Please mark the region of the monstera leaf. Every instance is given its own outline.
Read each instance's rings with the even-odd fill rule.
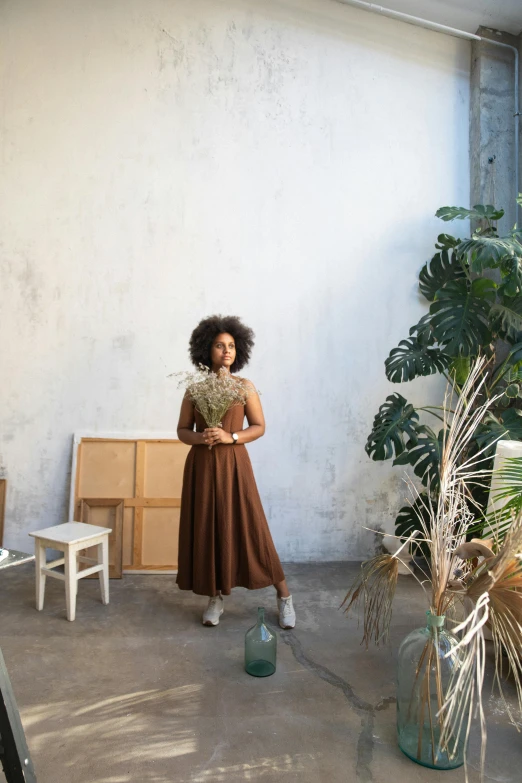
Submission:
[[[522,245],[519,238],[514,234],[504,237],[480,235],[477,231],[472,238],[461,242],[456,251],[459,258],[467,261],[473,271],[479,274],[487,268],[495,268],[507,260],[520,257],[522,253]]]
[[[419,416],[412,405],[397,392],[388,396],[385,402],[381,405],[377,414],[374,419],[373,428],[368,438],[365,448],[368,455],[374,460],[383,460],[391,458],[394,453],[398,457],[408,445],[417,441],[417,432]]]
[[[522,292],[522,257],[518,256],[513,256],[503,260],[500,266],[502,277],[502,282],[501,289],[504,294],[508,296],[516,296],[517,294]]]
[[[424,535],[423,527],[421,521],[422,519],[428,529],[430,525],[429,506],[430,499],[428,493],[421,493],[412,504],[405,505],[400,509],[395,521],[395,535],[405,538],[410,536],[413,532],[418,530]],[[429,546],[425,543],[421,543],[417,545],[412,544],[412,553],[415,554],[416,549],[421,551],[424,556],[429,556]]]
[[[522,295],[515,297],[503,297],[503,301],[492,305],[490,313],[492,317],[498,319],[502,329],[508,337],[516,337],[517,333],[522,331]]]
[[[437,293],[447,282],[465,277],[465,272],[456,251],[450,253],[445,249],[434,255],[430,262],[424,265],[419,275],[419,287],[422,294],[430,302],[434,301]]]
[[[460,239],[448,234],[440,234],[435,245],[436,248],[440,250],[447,249],[452,249],[456,247],[461,241]]]
[[[435,340],[431,323],[431,315],[428,311],[417,324],[410,328],[409,333],[411,338],[413,338],[420,344],[424,346],[433,345]]]
[[[481,347],[491,341],[491,334],[488,320],[491,304],[494,300],[496,286],[491,280],[483,278],[471,281],[465,280],[455,280],[448,283],[438,292],[436,301],[430,306],[431,323],[436,339],[450,356],[476,356]]]
[[[449,367],[450,373],[454,378],[456,383],[460,386],[463,386],[469,375],[471,367],[471,361],[469,356],[458,356],[453,358]]]
[[[399,346],[391,351],[385,362],[386,376],[392,382],[397,383],[409,381],[417,377],[430,375],[447,369],[451,361],[450,357],[443,353],[439,348],[423,345],[414,338],[409,338],[400,341]]]
[[[472,209],[468,209],[461,207],[443,207],[436,211],[436,216],[447,222],[457,219],[486,220],[491,221],[496,221],[502,218],[504,214],[504,210],[498,210],[492,205],[475,205]]]
[[[496,416],[491,413],[487,414],[482,424],[479,428],[475,439],[480,448],[487,447],[489,453],[493,453],[498,440],[522,440],[522,411],[512,407],[503,412],[501,418]]]
[[[419,477],[424,485],[429,487],[433,490],[438,489],[440,478],[439,471],[443,445],[444,430],[441,430],[437,436],[428,426],[419,426],[417,442],[409,447],[393,461],[393,465],[410,465],[414,468],[414,473]]]

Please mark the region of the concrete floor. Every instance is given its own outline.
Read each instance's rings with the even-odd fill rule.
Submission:
[[[397,644],[412,629],[423,623],[425,606],[413,580],[401,576],[394,612],[391,649],[362,649],[356,618],[347,618],[337,609],[357,568],[356,564],[287,565],[286,571],[299,613],[296,632],[279,632],[277,673],[266,679],[252,678],[243,671],[243,636],[255,621],[257,605],[265,605],[268,621],[276,625],[272,589],[254,592],[238,589],[226,601],[226,611],[218,628],[203,628],[199,622],[204,599],[178,590],[172,576],[129,576],[110,582],[111,604],[101,606],[97,580],[80,582],[76,622],[66,622],[63,584],[49,578],[44,612],[34,610],[32,564],[11,569],[0,575],[0,641],[23,720],[39,783],[167,783],[234,783],[241,781],[320,783],[464,782],[464,771],[434,772],[410,762],[397,748],[395,734],[394,679]],[[519,783],[522,778],[522,737],[510,723],[497,695],[486,695],[489,732],[486,778],[504,783]],[[471,743],[470,782],[478,783],[476,736]],[[509,699],[513,699],[513,688],[508,684]]]

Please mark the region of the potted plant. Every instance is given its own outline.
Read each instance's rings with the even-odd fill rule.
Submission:
[[[485,455],[492,457],[498,438],[522,440],[522,231],[515,228],[505,236],[498,236],[497,222],[505,213],[491,205],[478,205],[470,209],[459,207],[443,207],[435,214],[444,221],[469,219],[477,226],[469,239],[460,239],[448,234],[439,234],[435,255],[419,272],[419,291],[429,304],[428,311],[391,352],[385,362],[386,377],[393,383],[405,383],[418,377],[436,374],[443,375],[459,397],[462,393],[473,361],[479,356],[485,357],[483,383],[474,404],[478,406],[486,400],[492,401],[466,447],[466,457],[485,448]],[[435,406],[414,406],[400,393],[396,392],[388,396],[377,412],[366,445],[366,452],[374,461],[393,459],[393,465],[410,466],[425,488],[414,503],[401,508],[396,519],[396,534],[404,537],[428,522],[427,507],[436,503],[440,485],[440,469],[444,438],[442,423],[443,411]],[[476,501],[471,505],[476,523],[482,521],[489,488],[480,482],[466,488]],[[427,546],[421,540],[417,554],[428,555]],[[427,415],[439,425],[435,428],[426,422]]]
[[[515,680],[519,704],[522,708],[522,585],[522,515],[514,516],[504,537],[493,541],[467,540],[474,516],[471,487],[490,484],[491,475],[488,456],[489,438],[478,448],[469,448],[477,439],[477,433],[499,399],[486,393],[491,378],[488,358],[481,357],[472,364],[463,385],[456,391],[451,386],[441,409],[443,425],[437,470],[430,473],[424,494],[410,482],[417,522],[407,534],[397,536],[401,544],[394,554],[379,554],[362,565],[361,572],[345,598],[346,612],[359,606],[364,616],[364,642],[378,644],[387,639],[401,555],[412,542],[422,543],[429,556],[427,578],[419,580],[426,596],[427,622],[404,640],[399,650],[397,689],[397,726],[399,747],[415,762],[438,769],[450,769],[465,763],[467,742],[472,717],[476,706],[480,715],[483,747],[481,762],[483,769],[486,735],[482,698],[485,656],[484,627],[489,625],[495,650],[496,680],[501,681],[503,660],[507,660]],[[462,622],[450,621],[459,607]]]

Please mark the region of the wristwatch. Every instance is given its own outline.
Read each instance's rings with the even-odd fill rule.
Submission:
[[[238,442],[238,437],[237,433],[231,433],[233,440],[233,445],[236,445]]]

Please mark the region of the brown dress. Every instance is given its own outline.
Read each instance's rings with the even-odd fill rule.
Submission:
[[[233,587],[241,586],[250,589],[258,589],[280,582],[285,578],[268,526],[257,488],[249,456],[245,444],[230,445],[220,444],[209,450],[207,445],[193,446],[188,454],[184,471],[180,519],[177,585],[184,590],[191,590],[197,594],[211,596],[219,592],[228,595]],[[245,406],[234,406],[226,414],[221,424],[228,433],[242,431],[245,414]],[[196,430],[201,433],[206,427],[203,417],[195,410]]]

